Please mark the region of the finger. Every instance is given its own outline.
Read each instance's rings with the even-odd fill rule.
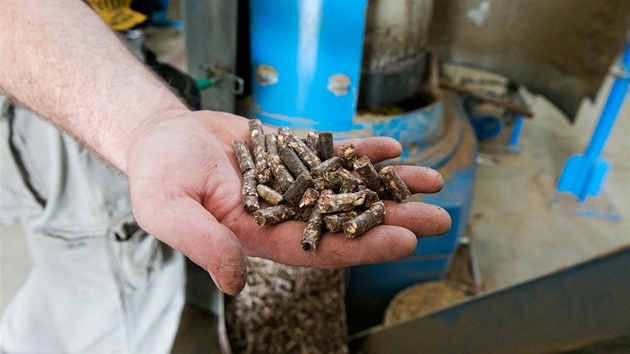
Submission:
[[[368,264],[394,261],[408,256],[414,251],[417,244],[417,237],[410,231],[400,227],[391,225],[375,227],[360,237],[352,240],[346,239],[343,233],[327,234],[322,235],[316,248],[315,254],[303,250],[300,243],[305,224],[293,221],[262,228],[264,235],[258,235],[250,240],[248,254],[273,260],[282,263],[297,266],[305,266],[319,268],[334,268],[351,266],[361,264]]]
[[[434,193],[438,192],[442,189],[444,181],[440,173],[435,170],[428,167],[418,166],[408,166],[402,165],[400,166],[394,166],[394,168],[397,173],[403,180],[412,193]]]
[[[153,201],[152,205],[168,205],[170,208],[139,209],[135,214],[140,226],[147,225],[146,231],[181,252],[208,272],[217,286],[224,292],[231,295],[236,295],[242,290],[245,284],[247,272],[244,255],[240,242],[228,228],[218,223],[216,219],[195,200],[186,196],[173,200],[163,200]],[[152,195],[144,192],[143,196]],[[146,202],[140,199],[139,203]]]
[[[356,139],[348,139],[335,142],[335,153],[338,157],[340,154],[340,146],[352,144],[355,146],[356,152],[358,157],[366,156],[374,163],[375,163],[400,156],[402,152],[402,146],[397,140],[387,137],[368,137],[370,138]]]
[[[443,235],[449,231],[452,223],[451,218],[447,211],[440,207],[426,203],[410,202],[399,203],[388,201],[384,201],[386,208],[386,215],[383,224],[388,225],[396,225],[407,229],[414,233],[416,237],[435,236]]]

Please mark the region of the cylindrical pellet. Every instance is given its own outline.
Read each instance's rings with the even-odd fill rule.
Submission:
[[[373,227],[381,223],[385,217],[385,207],[383,203],[379,201],[367,210],[361,214],[347,222],[343,226],[345,236],[349,239],[357,237],[363,234]]]
[[[317,209],[316,207],[309,219],[305,228],[300,242],[304,251],[309,251],[314,254],[316,251],[317,244],[323,232],[324,227],[322,214],[316,211]]]
[[[299,205],[300,200],[307,189],[314,186],[314,181],[309,173],[302,173],[283,195],[283,199],[289,204],[295,206]]]
[[[319,240],[324,231],[323,216],[321,212],[321,206],[322,198],[333,193],[331,190],[324,190],[320,195],[320,197],[309,218],[301,239],[300,242],[304,250],[312,252],[314,255]]]
[[[277,223],[292,219],[298,212],[298,208],[294,207],[284,204],[280,205],[258,210],[254,214],[254,220],[258,225],[263,226]]]
[[[333,157],[322,162],[318,165],[310,169],[310,171],[313,176],[320,176],[326,172],[330,172],[338,170],[341,166],[341,158],[337,157],[338,156],[333,156]]]
[[[267,149],[267,161],[274,177],[274,181],[273,185],[274,189],[280,193],[284,193],[294,181],[294,179],[281,160],[278,154],[277,143],[277,135],[274,133],[270,133],[265,136]]]
[[[356,211],[349,211],[345,212],[330,214],[326,214],[323,219],[327,230],[332,233],[340,232],[343,231],[343,224],[359,215]]]
[[[350,145],[342,145],[340,149],[340,156],[342,165],[347,169],[353,169],[354,167],[353,165],[357,158],[356,152],[355,148],[353,144],[348,144]]]
[[[305,206],[313,206],[316,204],[320,194],[320,192],[313,188],[308,188],[304,193],[300,201],[298,206],[302,208]]]
[[[248,169],[249,170],[255,169],[255,165],[251,155],[248,148],[247,143],[243,140],[234,140],[231,145],[241,172],[241,173],[245,173]]]
[[[287,144],[297,153],[299,157],[309,169],[313,168],[321,163],[321,161],[313,151],[296,135],[293,133],[288,136]]]
[[[333,135],[331,132],[320,132],[319,135],[318,151],[318,155],[321,160],[326,160],[334,156],[334,152]]]
[[[366,187],[378,193],[379,197],[382,199],[389,199],[389,195],[387,191],[381,181],[378,173],[368,158],[365,156],[358,159],[354,162],[354,168],[359,175],[363,181]]]
[[[242,196],[242,200],[243,206],[246,212],[251,214],[252,213],[259,209],[259,203],[257,191],[256,171],[255,169],[251,169],[246,171],[243,175]]]
[[[359,191],[359,185],[361,185],[361,181],[355,178],[344,178],[339,189],[339,193],[353,193]]]
[[[307,134],[306,141],[306,145],[317,155],[318,155],[319,135],[319,133],[315,131],[312,131]]]
[[[271,178],[272,173],[268,165],[266,157],[266,145],[262,122],[258,119],[250,119],[248,123],[250,132],[250,137],[252,145],[253,156],[257,172],[256,176],[259,183],[267,183]]]
[[[258,194],[260,198],[261,198],[268,203],[273,206],[280,204],[283,200],[282,195],[272,188],[262,184],[258,184],[257,189]]]
[[[378,201],[378,196],[376,192],[367,189],[363,191],[353,193],[337,194],[323,195],[318,202],[318,207],[321,211],[321,213],[334,213],[348,211],[352,210],[356,207],[363,205],[369,207]]]
[[[279,156],[281,160],[295,178],[297,178],[302,174],[308,172],[308,169],[297,155],[293,149],[289,148],[281,148],[279,151]]]
[[[381,169],[379,173],[382,182],[385,186],[391,195],[394,201],[401,202],[410,197],[412,194],[404,182],[396,172],[392,166],[386,166]]]
[[[280,127],[278,130],[278,134],[277,139],[278,137],[278,144],[277,142],[278,147],[278,151],[283,148],[288,148],[288,140],[289,135],[293,133],[290,128],[286,127]]]

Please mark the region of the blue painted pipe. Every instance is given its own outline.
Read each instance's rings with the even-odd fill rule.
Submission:
[[[614,123],[616,117],[621,108],[630,83],[630,78],[617,78],[612,86],[609,96],[601,115],[600,120],[594,132],[590,142],[585,152],[585,156],[589,158],[596,158],[600,155]],[[622,63],[626,75],[630,75],[630,41],[626,48],[622,59]]]
[[[570,192],[577,196],[582,203],[589,196],[598,196],[610,169],[610,163],[604,159],[600,157],[602,151],[609,136],[616,118],[621,108],[630,84],[630,43],[627,44],[622,60],[625,76],[615,79],[608,98],[592,136],[584,154],[571,156],[567,161],[555,189],[559,192]]]

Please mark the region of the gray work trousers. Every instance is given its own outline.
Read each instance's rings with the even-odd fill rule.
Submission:
[[[33,265],[26,280],[3,314],[1,326],[0,347],[3,353],[169,353],[177,331],[184,300],[185,265],[183,256],[138,228],[132,215],[126,178],[83,148],[74,140],[31,112],[14,105],[0,94],[0,104],[4,107],[0,123],[0,161],[1,165],[0,214],[2,222],[21,221],[23,227]]]

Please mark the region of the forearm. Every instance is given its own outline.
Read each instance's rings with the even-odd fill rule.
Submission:
[[[0,21],[3,28],[0,38],[0,89],[75,137],[126,174],[128,150],[136,134],[152,124],[166,111],[178,112],[187,110],[177,97],[149,70],[133,56],[114,34],[89,7],[79,0],[1,0]]]

